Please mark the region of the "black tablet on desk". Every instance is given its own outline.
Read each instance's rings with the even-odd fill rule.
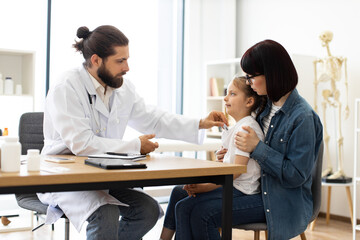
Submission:
[[[143,168],[147,168],[146,164],[132,161],[120,159],[97,158],[96,158],[87,158],[89,159],[85,159],[85,164],[101,168],[106,169],[128,169]]]

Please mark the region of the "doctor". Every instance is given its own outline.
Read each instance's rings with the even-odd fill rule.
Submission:
[[[86,27],[80,27],[77,32],[77,36],[80,40],[73,45],[77,50],[83,54],[85,61],[82,66],[65,73],[61,81],[49,91],[46,101],[44,116],[44,147],[41,154],[72,154],[79,155],[100,154],[109,151],[139,153],[146,154],[153,151],[158,147],[158,143],[150,141],[154,136],[182,140],[195,143],[202,143],[204,132],[198,130],[222,125],[228,121],[221,112],[211,112],[206,119],[194,119],[165,112],[145,104],[144,100],[137,94],[132,83],[122,77],[130,70],[127,61],[129,57],[128,40],[124,34],[115,27],[106,25],[98,27],[92,32]],[[142,192],[131,189],[108,189],[110,190],[50,193],[38,194],[40,200],[44,203],[49,204],[46,223],[54,223],[64,212],[79,232],[85,220],[88,222],[86,234],[88,239],[141,239],[156,223],[160,213],[157,201]],[[132,140],[121,140],[127,125],[145,134]]]

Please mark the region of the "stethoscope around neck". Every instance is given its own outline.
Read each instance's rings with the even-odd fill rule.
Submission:
[[[99,113],[95,110],[95,106],[94,106],[96,101],[96,96],[97,95],[92,95],[88,92],[87,91],[90,107],[91,105],[92,113],[92,114],[95,120],[97,127],[96,133],[99,133],[100,131],[100,126]],[[95,101],[93,101],[93,96],[94,96],[94,99]]]

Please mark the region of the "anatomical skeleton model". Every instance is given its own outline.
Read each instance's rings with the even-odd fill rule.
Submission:
[[[340,101],[340,92],[336,84],[341,81],[342,66],[344,66],[344,77],[346,104],[344,111],[345,119],[347,119],[349,115],[348,96],[347,65],[346,66],[347,59],[342,57],[336,57],[331,55],[329,45],[333,37],[333,33],[329,31],[325,31],[318,36],[322,42],[322,46],[326,48],[327,52],[327,56],[323,58],[314,61],[315,81],[314,80],[315,90],[315,94],[314,98],[315,102],[314,107],[317,113],[317,88],[319,83],[323,83],[330,82],[330,89],[324,89],[322,92],[322,100],[321,104],[323,112],[324,135],[325,149],[327,157],[326,159],[327,163],[327,168],[322,173],[322,177],[327,177],[327,179],[337,179],[345,177],[343,170],[343,137],[341,129],[341,121],[342,105]],[[333,173],[332,165],[329,153],[329,144],[330,136],[328,135],[326,117],[326,111],[328,107],[331,108],[337,109],[337,125],[336,129],[338,138],[337,141],[337,157],[338,161],[337,171]],[[317,66],[318,64],[320,67],[320,75],[318,79]]]

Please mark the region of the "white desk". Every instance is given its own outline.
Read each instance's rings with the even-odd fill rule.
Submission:
[[[214,151],[221,149],[222,144],[220,138],[205,138],[204,143],[200,145],[196,144],[189,143],[179,140],[159,139],[153,140],[159,143],[159,147],[153,151],[158,153],[169,152],[174,152],[195,151],[195,158],[197,158],[197,152],[202,151],[209,152],[209,156],[210,160],[217,160]],[[162,187],[157,186],[153,187],[150,187],[146,187],[144,188],[147,193],[154,197],[158,197],[169,196],[174,186],[160,186]]]
[[[159,148],[156,149],[155,152],[173,152],[194,151],[215,151],[220,149],[222,145],[221,140],[222,139],[216,138],[205,138],[204,143],[200,145],[196,144],[188,143],[183,141],[175,140],[162,139],[156,140],[159,144]]]
[[[210,153],[210,159],[212,160],[216,160],[216,157],[214,151],[218,150],[221,148],[222,144],[221,139],[217,138],[205,138],[204,143],[200,145],[196,144],[189,143],[182,141],[176,140],[160,139],[156,140],[159,144],[159,148],[156,149],[155,152],[176,152],[191,151],[195,151],[196,153],[199,151],[205,151]]]
[[[205,138],[204,143],[199,145],[200,144],[188,143],[183,141],[175,140],[161,139],[155,140],[159,143],[159,147],[154,151],[157,152],[175,152],[194,151],[195,153],[195,158],[197,158],[197,152],[201,151],[205,151],[209,153],[208,157],[212,160],[216,160],[215,151],[220,149],[222,145],[221,140],[220,138]]]
[[[43,161],[41,163],[41,171],[37,172],[27,172],[22,164],[20,173],[12,173],[0,172],[0,194],[27,193],[54,191],[77,191],[106,189],[124,187],[124,188],[133,187],[156,186],[197,183],[213,183],[223,185],[222,218],[222,228],[223,230],[222,239],[231,240],[232,230],[232,218],[233,174],[246,173],[246,166],[242,165],[223,163],[201,160],[195,160],[192,158],[171,157],[158,154],[148,155],[142,162],[147,164],[147,169],[133,169],[107,170],[90,166],[84,164],[85,157],[75,157],[75,163],[60,164]]]

